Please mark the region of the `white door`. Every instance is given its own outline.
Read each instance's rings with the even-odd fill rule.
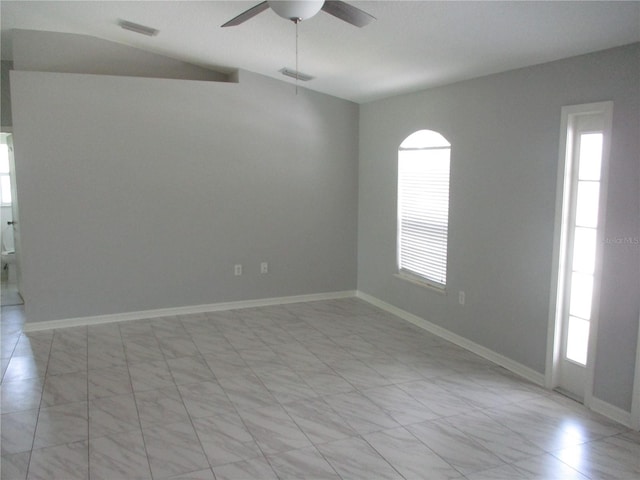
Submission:
[[[562,203],[560,215],[560,239],[557,278],[557,298],[555,309],[557,357],[554,366],[554,381],[552,386],[561,392],[581,402],[588,404],[592,395],[594,356],[599,306],[600,276],[605,210],[608,147],[610,139],[612,104],[608,101],[603,103],[563,108],[566,140],[562,184]]]

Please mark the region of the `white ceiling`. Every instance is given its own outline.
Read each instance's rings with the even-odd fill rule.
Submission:
[[[360,103],[395,95],[640,41],[640,1],[613,2],[557,1],[472,1],[348,1],[378,18],[375,22],[360,30],[323,12],[299,25],[299,70],[315,77],[305,87]],[[261,1],[11,1],[1,0],[2,59],[11,59],[11,30],[15,28],[86,34],[224,71],[240,68],[287,81],[278,71],[284,67],[295,68],[295,25],[268,10],[239,26],[222,29],[219,25]],[[160,29],[159,35],[148,38],[117,27],[118,18]]]

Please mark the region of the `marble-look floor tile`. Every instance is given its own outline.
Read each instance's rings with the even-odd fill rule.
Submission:
[[[316,337],[298,339],[300,342],[319,359],[330,366],[334,366],[340,364],[345,365],[344,370],[347,370],[346,366],[362,364],[362,362],[352,355],[345,349],[335,344],[327,337],[320,338]],[[381,377],[378,373],[370,369],[362,368],[360,372],[354,371],[351,367],[352,377],[365,379],[364,375],[368,374],[372,382]],[[368,383],[367,386],[375,386]]]
[[[201,355],[212,354],[219,354],[231,352],[235,354],[235,349],[221,333],[217,332],[213,334],[212,333],[192,335],[192,339]]]
[[[251,367],[259,367],[264,364],[273,363],[283,365],[280,358],[273,349],[266,345],[258,348],[242,349],[238,350],[239,355],[241,356],[246,364]]]
[[[126,364],[126,357],[123,344],[121,342],[113,344],[107,343],[89,344],[88,355],[88,368],[92,370],[124,365]]]
[[[427,471],[429,480],[447,480],[463,478],[459,472],[419,441],[409,432],[403,428],[386,430],[366,435],[362,437],[407,480],[418,480],[424,478]]]
[[[34,445],[33,449],[88,440],[88,409],[87,402],[74,402],[40,409],[35,434]]]
[[[216,480],[214,476],[213,472],[209,467],[208,469],[191,472],[170,477],[166,480]]]
[[[306,400],[283,405],[291,417],[310,440],[314,444],[324,443],[337,440],[356,436],[357,432],[353,429],[321,398]]]
[[[71,443],[38,449],[34,449],[31,456],[28,473],[28,480],[86,480],[89,474],[88,469],[88,447],[86,441]]]
[[[4,380],[4,376],[6,372],[8,366],[11,360],[10,356],[9,358],[2,357],[1,359],[0,357],[0,382],[1,384]]]
[[[272,468],[280,480],[294,480],[298,479],[321,480],[340,480],[340,478],[332,467],[316,449],[315,446],[301,449],[289,451],[281,454],[267,457]]]
[[[175,386],[161,389],[138,392],[135,394],[135,398],[141,425],[146,428],[154,425],[179,422],[189,422],[189,416],[186,410],[179,392]]]
[[[601,440],[578,445],[552,453],[553,455],[566,464],[590,478],[596,478],[600,480],[611,480],[629,478],[640,478],[640,443],[632,441],[622,436],[615,436]]]
[[[154,390],[162,388],[176,386],[166,361],[163,359],[151,362],[146,362],[132,363],[128,366],[131,379],[132,387],[135,392],[140,392],[148,390]]]
[[[473,378],[475,382],[496,393],[507,398],[512,403],[516,403],[547,394],[546,390],[541,389],[537,386],[510,372],[502,367],[493,367],[493,368],[475,373]]]
[[[483,471],[470,474],[464,477],[467,480],[532,480],[532,477],[528,476],[522,472],[519,471],[514,467],[510,465],[505,465],[503,466],[494,468]],[[543,477],[538,480],[545,480]]]
[[[38,418],[38,409],[4,414],[1,415],[0,423],[1,441],[0,443],[3,457],[4,455],[30,451],[33,447],[34,435]]]
[[[444,421],[463,432],[468,437],[481,445],[507,463],[513,463],[517,461],[525,459],[531,456],[541,455],[545,452],[518,434],[510,430],[481,412],[475,412],[465,415],[449,417]]]
[[[88,375],[88,389],[89,399],[92,399],[117,395],[132,393],[132,387],[128,369],[126,365],[122,365],[98,370],[89,370]]]
[[[420,372],[408,366],[389,356],[382,357],[377,356],[367,361],[367,365],[394,384],[422,380],[423,378]]]
[[[119,322],[118,325],[120,331],[121,337],[124,341],[132,337],[153,337],[153,332],[150,319],[140,319],[135,321],[131,321]]]
[[[242,410],[239,412],[247,428],[265,454],[275,454],[301,448],[311,446],[309,440],[281,406],[274,406],[252,410]]]
[[[236,414],[220,415],[193,419],[194,426],[210,465],[214,467],[220,465],[251,459],[263,455],[253,437],[246,428],[241,418]]]
[[[280,359],[283,364],[288,366],[295,371],[326,371],[327,365],[310,352],[310,351],[293,339],[292,341],[272,347],[276,354]]]
[[[397,427],[400,425],[370,400],[361,394],[357,393],[350,393],[327,396],[323,398],[345,421],[348,425],[360,434],[364,434]]]
[[[188,338],[188,334],[179,318],[176,316],[168,316],[151,320],[151,326],[153,332],[157,339],[166,338],[175,338],[179,337]]]
[[[88,344],[87,327],[85,326],[74,327],[57,329],[53,330],[53,337],[51,345],[51,352],[60,351],[75,351],[79,352],[86,349]]]
[[[353,392],[356,388],[332,370],[329,369],[325,371],[302,371],[301,373],[304,377],[306,383],[319,395],[329,395],[343,393]]]
[[[9,361],[3,377],[3,383],[37,378],[44,378],[48,364],[48,356],[44,357],[33,356],[29,355],[17,356],[14,355]]]
[[[48,357],[50,352],[53,338],[53,331],[51,330],[23,333],[20,337],[13,352],[13,356]]]
[[[87,371],[81,371],[72,373],[56,375],[47,375],[44,384],[42,395],[42,406],[47,407],[67,403],[82,401],[86,401],[87,397]]]
[[[256,374],[265,386],[280,403],[292,402],[316,397],[317,393],[304,381],[302,377],[289,368],[283,366],[267,371],[256,371]]]
[[[2,383],[0,395],[1,401],[1,410],[2,414],[10,413],[35,409],[39,408],[42,395],[43,385],[42,379],[38,378],[34,378]]]
[[[185,337],[164,337],[158,338],[159,345],[166,358],[176,358],[199,355],[200,353],[196,345],[189,336]]]
[[[342,478],[353,480],[360,479],[364,480],[377,479],[404,479],[399,473],[365,441],[357,437],[351,438],[318,445],[317,448],[324,457]]]
[[[244,330],[223,331],[224,336],[234,348],[238,350],[251,349],[260,349],[267,345],[249,330],[243,329]]]
[[[192,418],[196,418],[208,416],[235,413],[235,408],[220,385],[214,381],[178,386],[183,402],[189,414]]]
[[[217,467],[213,467],[216,480],[246,480],[250,479],[271,480],[279,480],[270,465],[264,457],[259,457],[253,459],[232,463]]]
[[[501,459],[473,440],[443,421],[429,421],[411,425],[405,428],[443,459],[464,475],[500,466],[505,463]]]
[[[7,455],[3,455],[0,460],[0,480],[26,480],[31,453],[30,451],[27,452],[19,453]]]
[[[152,362],[162,360],[165,358],[156,338],[151,334],[143,336],[135,336],[129,337],[123,336],[126,357],[128,363]]]
[[[124,394],[115,396],[107,397],[91,400],[88,405],[89,421],[89,433],[90,439],[97,438],[103,436],[139,429],[140,425],[136,403],[133,394]]]
[[[466,376],[458,376],[439,377],[432,380],[434,384],[439,386],[450,392],[476,408],[491,408],[512,402],[509,398],[502,396],[476,383],[471,379]]]
[[[372,344],[364,340],[360,335],[354,334],[339,336],[333,335],[332,338],[335,343],[348,350],[353,355],[367,362],[371,358],[379,354],[379,350]]]
[[[586,480],[590,478],[572,468],[568,465],[549,454],[532,457],[515,463],[511,465],[520,475],[529,480]],[[631,480],[621,476],[618,480]],[[595,479],[600,480],[598,477],[591,477],[591,480]]]
[[[194,356],[167,359],[167,363],[174,379],[176,385],[182,385],[203,382],[215,380],[215,376],[202,357],[200,355]]]
[[[228,351],[204,354],[203,357],[205,361],[216,378],[220,379],[222,377],[232,377],[240,373],[252,373],[249,367],[238,353],[234,350],[232,351]]]
[[[530,384],[481,358],[356,299],[351,299],[190,315],[21,334],[19,323],[11,324],[2,313],[2,478],[25,478],[30,461],[32,478],[135,478],[213,480],[228,478],[399,478],[467,478],[471,480],[530,479],[628,480],[640,476],[638,435],[568,399]]]
[[[104,323],[106,324],[92,325],[87,327],[87,337],[89,344],[111,343],[114,341],[121,341],[121,335],[119,325],[119,323]]]
[[[259,326],[252,328],[253,332],[259,337],[261,341],[270,346],[276,346],[290,342],[295,341],[295,338],[283,328],[275,325],[262,327]]]
[[[369,399],[384,411],[388,415],[401,425],[408,425],[414,423],[418,423],[427,420],[432,420],[438,418],[438,415],[433,412],[426,406],[412,397],[404,391],[396,386],[391,386],[379,387],[361,391],[362,395]]]
[[[53,347],[49,357],[47,371],[47,375],[57,375],[85,371],[87,370],[87,357],[86,344],[84,349],[76,349],[64,350],[60,349],[56,350]]]
[[[563,414],[536,408],[532,408],[524,403],[517,405],[510,405],[501,408],[484,410],[485,414],[520,435],[528,441],[543,450],[549,452],[567,448],[584,443],[592,439],[582,423],[569,417],[567,413]]]
[[[137,430],[91,439],[89,443],[89,454],[90,476],[91,480],[111,480],[115,479],[140,480],[152,479],[141,430]]]
[[[471,405],[455,395],[427,380],[397,384],[398,387],[429,408],[432,412],[440,417],[444,417],[467,413],[474,409]]]
[[[165,425],[159,425],[149,428],[143,428],[143,436],[152,473],[154,478],[163,478],[200,470],[208,468],[209,464],[199,442],[198,437],[190,422],[187,421]]]
[[[278,402],[269,391],[255,375],[250,371],[244,370],[243,372],[232,376],[219,376],[218,381],[233,404],[238,408],[247,409],[261,408],[279,404]]]

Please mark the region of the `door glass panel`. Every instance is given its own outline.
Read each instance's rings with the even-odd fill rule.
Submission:
[[[590,181],[580,181],[578,184],[577,205],[576,214],[576,225],[581,226],[594,228],[597,227],[599,194],[599,183]]]
[[[569,317],[567,346],[566,353],[566,357],[570,360],[574,361],[583,365],[586,365],[590,322],[589,321],[574,317]]]
[[[591,313],[592,294],[593,284],[593,276],[576,272],[573,272],[571,276],[570,312],[570,316],[576,316],[585,319],[590,319]]]
[[[596,246],[596,229],[577,227],[574,232],[574,246],[572,270],[583,273],[593,274],[594,270]]]
[[[10,179],[9,175],[0,175],[0,193],[1,201],[2,205],[10,205],[12,202]]]
[[[592,133],[588,134],[582,134],[580,138],[579,180],[586,180],[599,181],[601,172],[602,148],[603,137],[602,133]]]

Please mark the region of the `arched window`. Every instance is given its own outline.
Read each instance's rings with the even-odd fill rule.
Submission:
[[[450,160],[451,145],[441,134],[430,130],[420,130],[407,137],[400,146],[398,152],[398,271],[443,289],[446,284],[449,194]]]

